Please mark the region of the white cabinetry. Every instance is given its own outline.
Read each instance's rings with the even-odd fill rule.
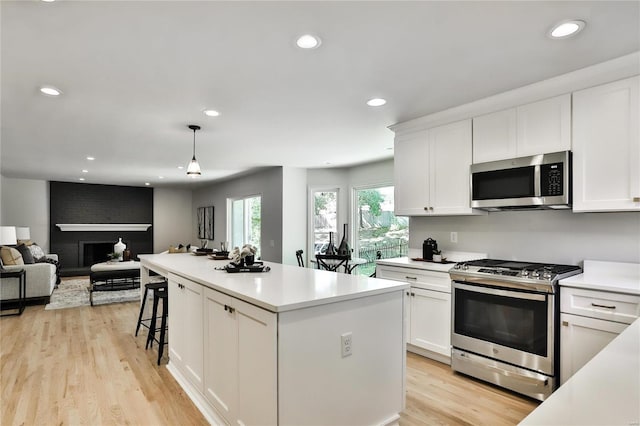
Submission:
[[[471,120],[461,121],[408,134],[398,135],[395,140],[394,167],[395,197],[395,214],[408,216],[427,215],[456,215],[485,214],[471,210],[469,200],[469,167],[471,163]]]
[[[408,297],[405,302],[408,307],[405,311],[406,317],[405,322],[408,326],[407,334],[408,350],[412,351],[439,361],[449,363],[451,352],[450,344],[451,334],[451,281],[448,273],[384,265],[378,265],[376,269],[376,277],[406,282],[412,286],[407,292]]]
[[[583,212],[594,211],[640,211],[640,162],[639,107],[640,77],[634,77],[580,91],[573,93],[573,211]]]
[[[478,163],[534,155],[544,153],[571,150],[571,98],[569,94],[559,96],[473,118],[473,162]]]
[[[205,396],[216,409],[231,424],[277,424],[277,355],[276,314],[264,310],[222,293],[206,288],[205,293],[205,342],[207,355],[204,368]]]
[[[169,273],[168,282],[169,313],[168,317],[169,329],[169,354],[170,362],[202,393],[203,387],[203,286],[182,277]]]
[[[207,357],[204,368],[205,380],[205,397],[230,424],[277,424],[277,323],[275,314],[214,290],[206,288],[205,293],[205,341]]]
[[[561,309],[560,352],[561,364],[560,373],[561,385],[565,382],[628,326],[632,322],[640,316],[640,296],[631,295],[566,287],[561,287]]]

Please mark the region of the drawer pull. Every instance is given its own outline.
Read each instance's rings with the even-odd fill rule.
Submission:
[[[569,322],[567,321],[562,321],[562,326],[569,326]]]
[[[408,280],[417,280],[417,277],[406,276],[404,277]]]
[[[592,303],[590,304],[594,307],[596,307],[610,309],[616,309],[616,307],[615,305],[611,306],[607,305],[603,305]]]
[[[633,197],[633,202],[640,202],[640,197]]]

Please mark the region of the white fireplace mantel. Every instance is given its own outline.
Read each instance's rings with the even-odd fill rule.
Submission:
[[[56,224],[56,226],[60,228],[61,231],[147,231],[153,224],[113,224]]]

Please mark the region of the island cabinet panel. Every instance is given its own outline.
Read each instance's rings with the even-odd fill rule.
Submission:
[[[169,328],[169,355],[171,363],[202,393],[203,386],[203,286],[177,275],[169,274],[168,287],[169,295],[169,314],[168,318]]]
[[[398,417],[391,418],[389,413],[399,413],[403,408],[405,358],[402,315],[404,298],[404,288],[394,292],[280,313],[278,321],[279,422],[283,425],[315,424],[320,425],[367,425],[393,423]],[[351,355],[343,355],[342,341],[344,335],[351,335]]]
[[[229,424],[260,425],[277,425],[277,341],[276,314],[264,310],[217,291],[205,288],[205,376],[204,381],[206,398]]]
[[[640,211],[640,76],[627,79],[575,92],[573,97],[573,211],[585,212],[610,211]]]

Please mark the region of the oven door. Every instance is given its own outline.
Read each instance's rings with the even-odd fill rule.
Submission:
[[[452,295],[452,343],[453,347],[553,376],[554,372],[554,333],[555,327],[554,294],[539,293],[473,285],[454,281]]]

